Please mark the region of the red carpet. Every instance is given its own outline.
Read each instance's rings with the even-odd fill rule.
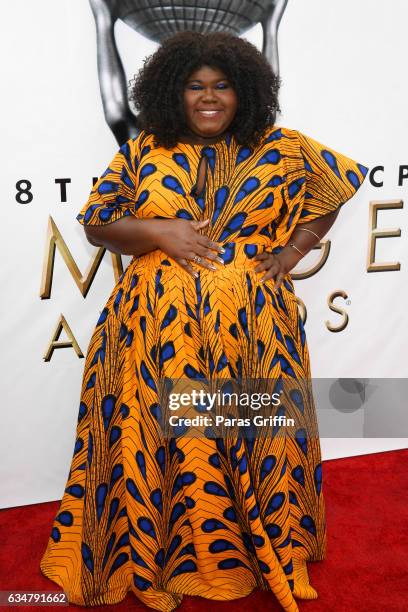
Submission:
[[[408,449],[334,460],[324,462],[323,483],[327,512],[328,534],[328,555],[325,561],[309,565],[310,582],[319,593],[319,599],[313,601],[297,600],[300,611],[311,612],[406,612],[408,608]],[[47,543],[52,521],[58,511],[58,502],[53,502],[0,510],[0,526],[3,544],[0,548],[0,590],[30,590],[61,591],[60,587],[41,575],[39,562]],[[201,598],[185,597],[179,612],[223,612],[234,608],[234,612],[282,612],[271,592],[256,590],[250,596],[230,603],[210,601]],[[147,612],[148,608],[139,603],[133,594],[129,593],[124,601],[114,606],[93,607],[93,611],[123,611]],[[21,610],[50,609],[34,607],[19,606]],[[71,609],[89,609],[71,605]]]

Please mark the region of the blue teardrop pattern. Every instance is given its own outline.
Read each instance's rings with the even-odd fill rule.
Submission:
[[[41,565],[42,572],[59,582],[76,605],[91,606],[119,603],[130,588],[141,603],[166,610],[177,606],[184,592],[214,599],[221,587],[225,601],[235,598],[238,586],[246,595],[254,586],[270,589],[288,612],[298,610],[293,595],[293,556],[298,553],[311,560],[324,559],[326,538],[322,483],[322,464],[312,397],[302,384],[310,370],[304,321],[300,318],[290,274],[275,293],[272,279],[260,284],[253,270],[255,256],[265,250],[278,255],[297,225],[323,216],[347,202],[362,187],[368,168],[294,130],[271,126],[255,148],[238,142],[231,134],[208,148],[179,143],[173,149],[159,146],[146,131],[124,143],[94,186],[77,219],[83,225],[107,225],[124,217],[193,220],[209,217],[210,224],[203,234],[224,245],[223,264],[216,273],[198,266],[198,279],[191,278],[168,253],[151,253],[133,257],[100,310],[86,356],[71,469]],[[267,436],[260,440],[253,424],[228,439],[214,436],[213,428],[206,425],[200,438],[189,437],[192,427],[181,425],[171,438],[159,435],[166,417],[160,384],[181,378],[198,388],[214,378],[225,379],[224,392],[232,392],[229,378],[241,380],[249,374],[272,381],[274,391],[282,395],[281,404],[273,408],[273,415],[295,419],[292,429],[277,419]],[[208,163],[206,187],[197,199],[190,195],[200,151]],[[206,405],[199,403],[193,414],[206,417]],[[246,256],[245,265],[235,265],[236,258]]]

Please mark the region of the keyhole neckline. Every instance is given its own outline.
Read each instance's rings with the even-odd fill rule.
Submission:
[[[208,177],[208,169],[209,163],[208,159],[206,155],[201,154],[200,157],[197,168],[196,180],[191,189],[190,194],[196,199],[204,197],[206,190],[207,183]],[[201,169],[202,165],[204,167],[204,171],[201,175]]]

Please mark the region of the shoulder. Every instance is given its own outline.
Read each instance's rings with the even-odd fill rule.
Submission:
[[[308,160],[313,159],[318,163],[324,162],[329,163],[328,160],[335,152],[314,138],[296,129],[276,125],[266,130],[261,141],[260,148],[278,148],[282,157],[285,161],[287,167],[291,172],[296,168],[305,164],[307,169],[309,168]]]
[[[293,129],[283,126],[278,125],[274,125],[267,128],[263,134],[259,146],[260,148],[273,145],[280,148],[284,148],[288,146],[294,146],[298,147],[299,139],[299,133],[297,130]]]
[[[148,145],[153,146],[154,144],[155,138],[153,134],[144,130],[142,130],[139,134],[139,135],[135,137],[134,141],[140,145],[138,146],[144,146]]]
[[[275,125],[267,128],[264,132],[257,150],[257,155],[260,155],[266,159],[279,159],[283,165],[285,174],[294,172],[300,170],[302,165],[302,157],[299,136],[299,131],[280,125]]]
[[[138,157],[142,155],[147,153],[150,149],[154,148],[154,136],[150,133],[143,130],[135,136],[130,138],[120,147],[120,151],[125,154],[130,151],[131,154]]]

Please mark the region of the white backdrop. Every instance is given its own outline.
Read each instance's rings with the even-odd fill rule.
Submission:
[[[72,348],[56,349],[49,363],[42,360],[61,312],[66,319],[84,355],[97,319],[115,283],[110,256],[107,252],[85,300],[57,250],[50,300],[39,298],[48,219],[51,215],[83,274],[95,250],[86,240],[82,228],[75,218],[89,194],[93,178],[102,174],[118,147],[103,115],[97,74],[95,24],[87,0],[38,1],[18,0],[3,4],[0,43],[3,61],[2,130],[2,185],[3,199],[1,287],[2,378],[0,479],[2,508],[61,498],[72,457],[84,359],[79,359]],[[366,264],[369,239],[369,207],[372,200],[403,200],[408,184],[398,186],[398,165],[408,163],[406,155],[407,130],[405,62],[408,52],[406,29],[408,6],[404,0],[395,0],[387,5],[379,0],[345,0],[329,3],[322,0],[289,0],[279,31],[280,70],[283,82],[280,100],[283,112],[276,123],[298,130],[372,168],[383,164],[383,187],[373,187],[368,178],[356,196],[345,205],[327,237],[331,242],[330,257],[321,271],[308,279],[295,281],[296,292],[308,306],[306,329],[314,377],[407,378],[408,368],[405,349],[408,339],[405,310],[408,296],[406,268],[408,261],[406,208],[379,212],[378,225],[383,229],[401,228],[401,237],[377,240],[376,261],[401,262],[401,270],[367,273]],[[121,22],[116,23],[115,34],[128,79],[133,75],[156,46]],[[407,439],[321,439],[324,459],[405,447]],[[338,288],[346,292],[350,304],[338,297],[336,303],[349,313],[349,325],[338,334],[328,330],[324,321],[339,325],[342,317],[328,309],[327,296]],[[16,181],[29,179],[34,199],[26,205],[16,202]],[[61,202],[59,186],[54,179],[69,178],[67,202]],[[258,25],[244,35],[260,47],[261,29]],[[316,250],[299,269],[318,257]]]

